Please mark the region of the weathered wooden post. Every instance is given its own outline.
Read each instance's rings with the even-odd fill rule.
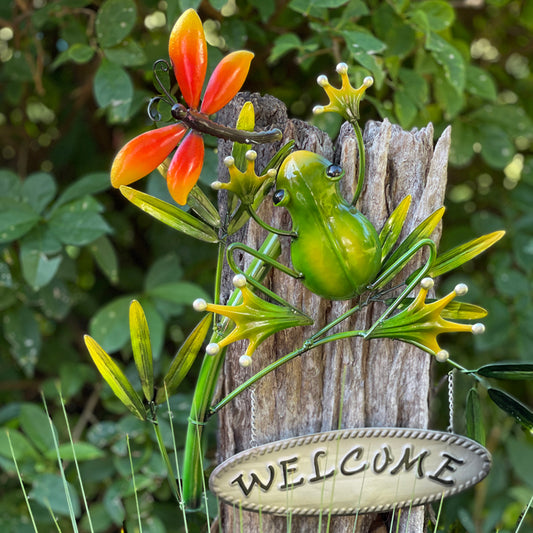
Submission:
[[[218,456],[221,461],[246,448],[289,437],[342,428],[377,427],[388,426],[426,428],[428,423],[428,398],[430,386],[430,356],[418,349],[392,340],[373,340],[350,339],[324,345],[297,358],[265,377],[219,412]],[[358,206],[379,231],[392,211],[407,194],[412,195],[411,211],[403,231],[408,232],[443,204],[451,130],[446,130],[434,147],[432,125],[410,133],[385,121],[367,123],[364,133],[366,152],[366,182]],[[315,329],[348,310],[351,302],[334,302],[321,299],[307,290],[296,280],[274,270],[265,283],[295,306],[301,308],[315,320],[315,326],[284,331],[267,340],[257,351],[249,368],[240,368],[238,358],[245,351],[241,342],[230,347],[220,383],[220,396],[225,395],[260,369],[301,345]],[[296,149],[313,150],[342,165],[346,172],[344,187],[351,189],[356,178],[358,161],[357,146],[351,127],[344,126],[335,148],[324,133],[301,121],[289,120],[283,104],[273,98],[239,94],[221,113],[220,122],[233,126],[244,100],[253,100],[258,130],[278,126],[284,133],[284,138],[296,140]],[[222,503],[220,519],[222,532],[234,531],[276,533],[288,530],[288,518],[244,511]],[[328,530],[336,533],[349,532],[390,531],[390,515],[332,516]],[[391,530],[414,533],[424,531],[424,509],[420,507],[394,514],[400,525]],[[318,532],[320,523],[325,532],[328,518],[292,516],[289,530],[299,533]],[[366,329],[382,312],[381,308],[370,306],[342,325],[342,329]],[[259,215],[273,226],[288,228],[291,221],[284,209],[264,205]],[[240,241],[258,248],[266,233],[252,222],[237,236]],[[258,149],[257,165],[261,169],[275,152],[277,146],[263,146]],[[284,243],[280,261],[290,265],[288,237]],[[220,161],[229,154],[230,143],[220,142]],[[230,293],[232,273],[228,271],[225,281],[226,296]],[[412,262],[410,272],[424,261],[420,253]],[[437,243],[440,234],[432,237]]]

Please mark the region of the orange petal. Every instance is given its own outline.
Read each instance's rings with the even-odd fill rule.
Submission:
[[[176,146],[184,135],[187,129],[183,124],[177,123],[150,131],[142,134],[129,141],[118,153],[114,159],[111,171],[111,182],[113,187],[117,188],[123,185],[127,185],[147,175],[160,165]]]
[[[179,205],[186,205],[188,195],[198,180],[202,169],[204,156],[204,145],[203,138],[198,134],[191,131],[180,145],[172,160],[167,173],[167,185],[170,193],[173,198]]]
[[[216,112],[226,105],[237,93],[243,85],[249,70],[251,61],[255,55],[251,52],[243,50],[231,53],[222,59],[211,76],[202,101],[201,112],[209,115]]]
[[[177,20],[172,30],[169,41],[169,54],[182,95],[190,108],[197,109],[199,104],[207,67],[207,46],[201,20],[193,9],[188,9]]]

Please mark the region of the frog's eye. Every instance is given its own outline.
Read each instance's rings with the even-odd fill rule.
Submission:
[[[326,173],[327,177],[335,181],[339,179],[344,175],[344,171],[342,167],[338,165],[334,164],[332,164],[327,167]]]
[[[277,189],[279,190],[276,190],[273,196],[273,204],[276,206],[283,206],[287,204],[289,200],[290,195],[287,191],[282,189]]]

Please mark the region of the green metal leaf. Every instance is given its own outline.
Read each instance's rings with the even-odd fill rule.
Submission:
[[[483,425],[479,395],[475,388],[471,388],[468,393],[467,397],[465,418],[466,416],[466,432],[468,437],[485,446],[485,430]]]
[[[203,318],[187,338],[176,354],[163,381],[164,385],[158,389],[155,401],[158,404],[162,403],[175,392],[189,370],[197,356],[208,333],[211,324],[212,314],[210,313]]]
[[[382,247],[382,260],[384,260],[395,245],[403,227],[410,205],[412,197],[408,194],[396,208],[385,223],[379,235],[380,242]]]
[[[149,402],[153,400],[154,389],[153,380],[153,361],[149,330],[145,314],[140,303],[136,300],[132,300],[129,311],[130,331],[131,341],[134,360],[139,374],[141,383],[145,398]]]
[[[129,201],[150,215],[176,230],[202,241],[213,243],[217,243],[218,239],[217,235],[213,229],[205,223],[186,212],[168,203],[147,194],[126,186],[121,186],[120,191]]]
[[[462,320],[477,320],[485,317],[488,313],[486,309],[476,305],[464,302],[459,302],[454,300],[448,304],[442,312],[441,315],[443,318],[451,320],[455,319]]]
[[[533,380],[533,363],[517,362],[508,362],[504,363],[494,363],[485,365],[476,370],[475,373],[485,377],[504,380]]]
[[[493,388],[488,388],[488,393],[492,401],[507,413],[515,418],[521,425],[532,433],[533,433],[533,412],[525,405],[512,396],[499,389]]]
[[[141,399],[128,380],[123,372],[113,360],[100,346],[92,337],[85,335],[84,340],[90,355],[102,376],[119,399],[133,414],[142,420],[146,420],[146,414]]]
[[[218,228],[220,227],[221,222],[219,213],[207,196],[199,186],[195,186],[189,194],[187,202],[193,211],[208,224],[213,227]]]
[[[237,129],[248,131],[253,131],[255,127],[255,111],[252,102],[245,102],[239,114],[236,125]],[[243,172],[246,167],[246,160],[245,155],[247,151],[251,149],[251,144],[243,144],[234,142],[232,148],[232,157],[234,158],[236,167]]]
[[[416,244],[423,239],[429,238],[432,233],[444,214],[445,208],[441,207],[429,216],[416,227],[390,256],[386,260],[382,265],[381,272],[385,271],[389,268]],[[380,286],[384,286],[389,281],[402,269],[404,265],[401,265],[385,279],[381,282]],[[416,273],[414,273],[409,277],[413,277]]]
[[[454,248],[443,254],[438,256],[434,264],[428,273],[429,276],[436,277],[452,270],[472,259],[493,245],[505,235],[505,231],[498,231],[484,235]]]

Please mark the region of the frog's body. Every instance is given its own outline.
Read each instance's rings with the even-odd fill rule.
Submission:
[[[334,300],[342,300],[352,298],[363,292],[379,271],[381,260],[381,247],[378,234],[372,224],[353,206],[342,197],[338,189],[338,182],[343,174],[341,169],[320,155],[306,151],[298,151],[288,156],[283,163],[277,177],[277,191],[274,198],[275,204],[286,207],[292,217],[293,229],[297,236],[291,245],[291,256],[294,268],[302,275],[302,282],[308,289],[322,297]]]

